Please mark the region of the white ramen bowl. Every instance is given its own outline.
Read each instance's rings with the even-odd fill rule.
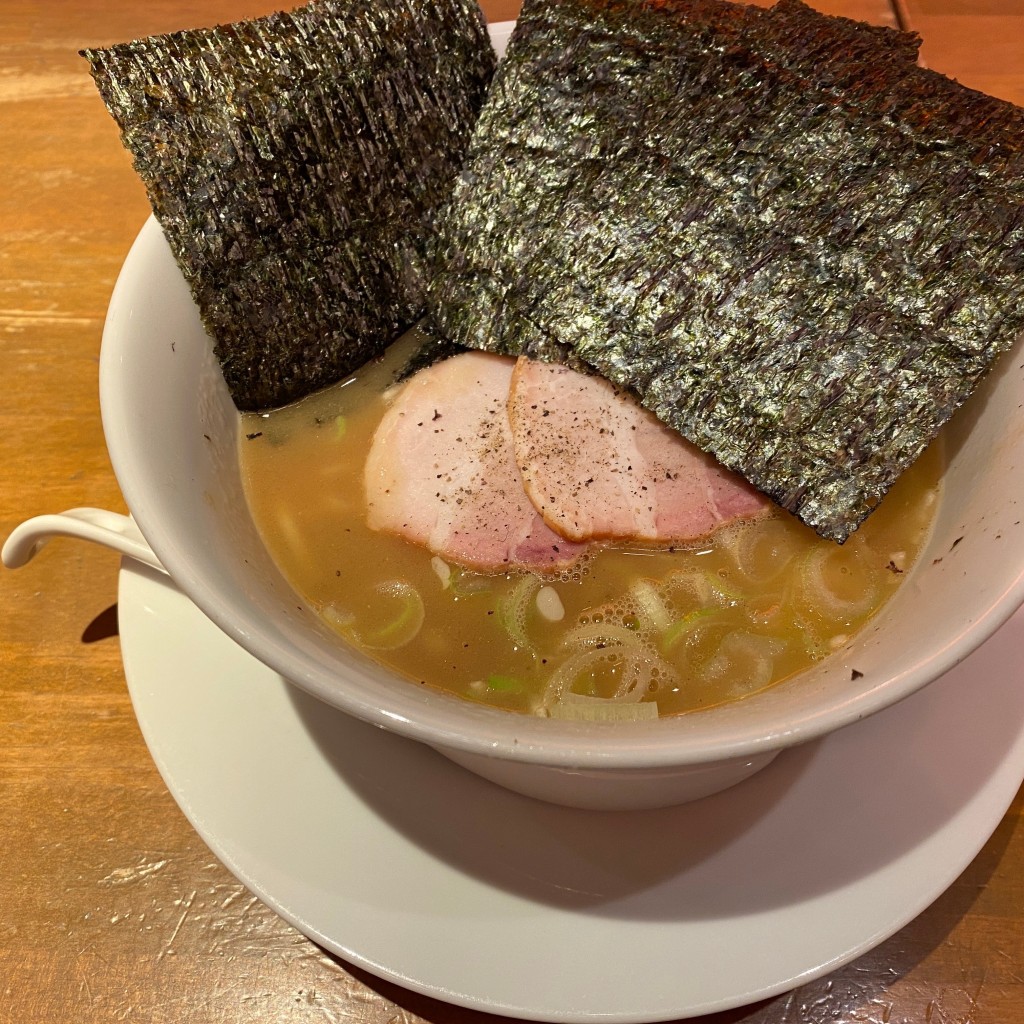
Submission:
[[[231,638],[296,686],[362,720],[431,746],[461,765],[505,787],[553,802],[588,808],[645,808],[683,802],[722,790],[765,766],[780,751],[839,729],[901,700],[954,666],[996,630],[1024,600],[1024,406],[1023,344],[1018,342],[946,430],[947,470],[931,540],[893,598],[848,646],[795,679],[721,708],[653,721],[592,723],[535,718],[480,706],[403,680],[344,643],[301,603],[269,557],[246,509],[238,462],[239,420],[193,302],[156,221],[148,220],[129,254],[111,299],[100,359],[100,396],[104,428],[114,470],[142,538],[128,519],[95,512],[30,521],[12,534],[3,552],[7,564],[20,564],[49,533],[62,532],[99,539],[165,568],[176,585]]]

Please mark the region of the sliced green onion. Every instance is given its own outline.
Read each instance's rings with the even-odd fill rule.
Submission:
[[[575,654],[557,668],[548,681],[542,700],[543,707],[549,709],[572,693],[582,675],[598,675],[603,672],[613,672],[618,676],[614,692],[608,698],[592,694],[593,698],[618,703],[635,703],[678,679],[675,670],[655,654],[647,649],[616,646],[583,651]]]
[[[694,571],[677,571],[670,574],[666,582],[667,587],[670,595],[675,597],[677,602],[683,606],[692,605],[702,606],[710,603],[714,596],[709,583],[709,573]]]
[[[794,615],[794,622],[797,627],[806,653],[814,660],[820,660],[832,652],[829,640],[821,634],[821,624],[812,621],[808,616],[798,614]]]
[[[745,595],[733,582],[727,582],[719,573],[708,571],[693,571],[681,572],[677,571],[672,573],[665,582],[670,596],[675,596],[677,604],[702,606],[714,604],[721,606],[734,604],[743,599]]]
[[[804,599],[810,610],[823,612],[826,617],[832,618],[843,616],[854,618],[870,610],[878,600],[878,585],[877,574],[873,572],[868,557],[857,557],[858,551],[850,540],[848,549],[823,544],[811,550],[801,564],[800,578]],[[829,582],[830,563],[834,566],[835,560],[842,560],[844,564],[841,570],[855,573],[854,595],[847,597],[837,591]]]
[[[522,692],[523,688],[523,684],[521,680],[512,676],[493,674],[487,677],[486,684],[490,690],[509,693],[514,692]]]
[[[695,609],[669,625],[661,637],[661,648],[664,653],[668,653],[684,639],[695,634],[699,628],[718,612],[718,608],[708,607]]]
[[[450,590],[456,598],[473,596],[489,592],[492,585],[491,578],[464,570],[462,571],[453,571],[450,576]]]
[[[327,604],[321,610],[321,616],[334,628],[338,630],[345,630],[349,628],[355,623],[355,615],[346,609],[342,609],[332,604]]]
[[[669,628],[672,622],[672,614],[654,583],[648,579],[642,578],[634,581],[629,588],[629,593],[638,608],[641,617],[640,624],[642,628],[646,628],[661,632]]]
[[[640,647],[642,640],[638,634],[624,625],[601,623],[586,623],[575,627],[566,634],[562,641],[562,648],[581,650],[614,646],[629,646]]]
[[[425,617],[425,607],[419,591],[409,583],[399,580],[379,584],[376,589],[378,593],[396,598],[401,604],[398,614],[393,620],[378,630],[365,636],[357,636],[357,640],[365,646],[376,649],[395,649],[408,643],[418,634]]]
[[[790,520],[779,517],[771,517],[741,526],[734,530],[724,532],[723,540],[737,568],[745,579],[756,581],[765,581],[776,578],[792,561],[801,547],[800,531],[808,528],[800,526],[794,527]]]
[[[549,708],[562,699],[565,694],[571,692],[581,676],[585,674],[596,674],[602,670],[613,671],[625,664],[624,649],[619,646],[609,649],[602,648],[580,652],[571,657],[554,672],[548,682],[545,692],[544,705]],[[643,694],[634,688],[626,690],[620,697],[617,687],[614,695],[607,700],[639,701]]]
[[[339,414],[334,421],[334,440],[340,440],[347,434],[348,424],[347,417]]]
[[[744,592],[734,584],[726,581],[720,574],[709,572],[705,574],[710,588],[717,596],[721,600],[729,604],[735,604],[744,599]]]
[[[526,632],[526,625],[529,608],[541,584],[537,576],[527,575],[521,578],[510,591],[498,600],[498,617],[503,627],[518,648],[530,653],[534,653],[534,647]]]
[[[703,674],[711,679],[719,679],[728,676],[735,676],[738,681],[732,688],[737,691],[747,692],[765,687],[773,678],[775,657],[785,649],[785,643],[780,640],[757,634],[734,632],[724,638],[717,651],[703,666]]]

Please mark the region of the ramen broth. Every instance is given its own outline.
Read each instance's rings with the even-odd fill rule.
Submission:
[[[413,342],[407,340],[351,378],[287,408],[243,417],[240,433],[241,465],[251,512],[270,554],[298,593],[338,634],[412,681],[510,711],[588,718],[648,717],[706,709],[776,684],[841,648],[893,593],[925,542],[937,500],[942,459],[936,444],[901,478],[865,524],[842,546],[826,541],[784,512],[725,528],[691,547],[665,551],[636,548],[597,548],[572,570],[547,579],[518,571],[489,576],[461,569],[402,539],[371,531],[365,523],[363,464],[397,369],[406,363]]]

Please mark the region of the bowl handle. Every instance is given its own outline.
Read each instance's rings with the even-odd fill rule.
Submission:
[[[13,530],[4,544],[0,555],[5,566],[15,568],[25,565],[51,538],[59,536],[70,537],[97,542],[163,572],[167,572],[149,546],[131,517],[96,508],[74,508],[61,513],[37,516],[22,523]]]

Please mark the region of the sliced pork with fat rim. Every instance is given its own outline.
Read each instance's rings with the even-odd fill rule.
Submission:
[[[563,365],[520,358],[514,371],[508,405],[515,455],[527,494],[550,528],[573,541],[634,541],[664,545],[697,540],[725,523],[762,514],[772,505],[769,499],[662,423],[633,398],[602,377],[580,373]]]
[[[513,566],[549,571],[572,564],[587,548],[571,542],[551,530],[526,495],[514,456],[507,404],[515,359],[474,352],[461,354],[424,369],[399,387],[373,438],[364,474],[370,528],[401,536],[463,566],[484,571],[496,571]]]

